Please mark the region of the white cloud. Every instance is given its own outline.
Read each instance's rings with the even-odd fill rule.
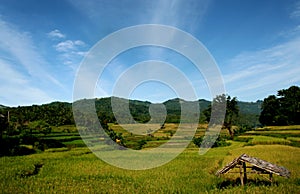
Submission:
[[[50,72],[50,66],[46,59],[40,54],[38,49],[35,45],[30,35],[30,33],[19,30],[18,27],[4,21],[0,17],[0,70],[1,74],[0,79],[1,82],[0,87],[0,91],[4,91],[0,95],[1,103],[11,106],[24,105],[29,105],[35,103],[39,104],[55,100],[51,96],[56,94],[52,92],[65,88],[55,77],[53,77]]]
[[[76,67],[79,63],[80,58],[85,56],[87,52],[85,51],[80,50],[87,45],[86,44],[86,43],[81,40],[67,40],[59,42],[55,45],[54,46],[55,50],[61,53],[59,56],[61,59],[63,64],[70,66],[71,68],[75,70],[76,69],[75,65]],[[66,37],[64,34],[59,31],[59,30],[56,29],[48,33],[48,36],[52,38],[59,38],[61,39]]]
[[[50,38],[55,38],[53,39],[57,38],[61,39],[66,37],[65,34],[61,33],[58,29],[56,29],[52,31],[47,34]]]
[[[82,49],[84,49],[87,45],[86,43],[81,40],[67,40],[65,41],[59,42],[58,44],[54,45],[54,48],[60,53],[59,56],[62,61],[63,64],[67,65],[73,69],[75,71],[83,57],[87,54],[87,51],[83,51]]]
[[[26,70],[28,74],[34,78],[38,79],[45,82],[49,81],[61,87],[63,85],[57,80],[49,73],[47,68],[49,65],[45,59],[38,53],[37,49],[32,41],[30,36],[25,32],[18,31],[18,29],[10,24],[7,23],[0,18],[0,51],[6,53],[10,55]]]
[[[0,91],[4,91],[0,95],[0,100],[4,105],[13,106],[17,106],[21,104],[24,105],[38,104],[53,101],[53,99],[49,96],[45,92],[38,88],[33,86],[33,84],[29,81],[27,77],[12,68],[13,64],[12,64],[7,61],[0,59],[0,70],[1,74],[0,79],[1,84],[0,85]]]
[[[290,15],[291,18],[300,18],[300,1],[295,4],[295,8],[294,9]]]
[[[169,25],[177,27],[192,32],[199,28],[202,20],[204,16],[207,11],[211,1],[206,0],[200,1],[187,1],[189,2],[178,0],[167,1],[163,0],[152,2],[154,8],[152,12],[152,17],[150,22],[153,23]]]
[[[266,97],[266,95],[273,94],[279,89],[286,88],[292,85],[300,85],[300,51],[299,47],[300,43],[300,37],[267,49],[244,53],[237,56],[228,62],[230,64],[226,67],[231,71],[226,72],[224,78],[229,94],[231,93],[245,99],[250,98],[255,96]]]
[[[78,48],[86,45],[85,44],[83,41],[79,40],[71,41],[73,40],[68,40],[61,42],[56,45],[55,44],[55,49],[60,52],[67,52],[76,50],[80,49]]]
[[[87,55],[88,51],[78,51],[74,53],[76,54],[83,57]]]

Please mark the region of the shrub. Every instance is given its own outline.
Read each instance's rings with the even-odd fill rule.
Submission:
[[[148,143],[144,140],[140,140],[139,142],[138,140],[138,145],[137,150],[138,150],[142,149],[145,144],[146,144]]]
[[[200,147],[201,145],[204,147],[219,147],[223,147],[231,145],[228,141],[227,143],[226,141],[223,137],[219,136],[218,137],[214,142],[214,138],[209,136],[206,136],[206,140],[204,145],[203,146],[202,143],[204,139],[204,136],[200,136],[202,137],[195,138],[194,136],[193,141],[193,142],[196,146]],[[211,146],[211,145],[213,141],[213,145]]]
[[[21,146],[20,143],[19,138],[15,137],[5,137],[7,138],[2,138],[0,142],[0,148],[1,146],[0,152],[0,156],[11,156],[22,155],[26,155],[35,153],[35,150],[29,148],[24,146]]]

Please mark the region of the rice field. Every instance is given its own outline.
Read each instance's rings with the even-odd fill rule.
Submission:
[[[300,137],[288,137],[287,140],[293,141],[300,142]]]
[[[76,148],[69,151],[65,151],[59,150],[26,156],[6,157],[0,158],[0,188],[3,193],[93,193],[230,193],[235,192],[250,193],[254,192],[263,193],[267,192],[278,193],[295,193],[300,190],[299,181],[299,163],[300,149],[288,146],[280,145],[276,145],[243,147],[241,143],[233,142],[231,146],[211,149],[204,155],[198,155],[198,149],[188,149],[174,160],[167,164],[153,169],[140,171],[133,171],[121,169],[111,166],[99,159],[86,148]],[[289,180],[276,176],[275,179],[278,185],[265,186],[265,184],[259,185],[250,185],[244,188],[240,186],[235,186],[221,187],[225,180],[234,180],[238,177],[233,175],[226,175],[220,178],[213,175],[216,171],[228,162],[242,153],[246,153],[284,166],[292,172],[292,176]],[[35,163],[42,163],[43,166],[38,174],[27,177],[21,177],[20,174],[25,171],[32,171]],[[261,177],[251,176],[248,178],[259,179],[263,179]]]
[[[254,130],[259,131],[276,131],[291,130],[298,130],[299,132],[300,128],[300,125],[292,125],[288,126],[268,126],[260,128],[257,128]]]
[[[300,141],[299,137],[292,136],[284,138],[261,135],[253,135],[245,134],[238,137],[248,141],[230,141],[231,145],[226,147],[211,148],[205,155],[199,155],[199,149],[191,143],[189,147],[175,159],[165,165],[146,170],[128,170],[117,168],[106,163],[98,158],[86,147],[72,146],[60,148],[51,148],[39,153],[23,156],[0,157],[0,189],[1,193],[299,193],[300,189],[300,171],[299,167],[300,151],[299,147],[290,145],[291,142]],[[243,187],[239,185],[239,174],[229,173],[217,178],[215,175],[216,171],[243,153],[266,160],[277,165],[286,167],[291,173],[291,178],[288,179],[274,175],[274,183],[267,182],[264,176],[253,174],[248,174],[249,184]],[[153,133],[155,137],[145,145],[142,149],[151,149],[165,143],[168,139],[154,139],[170,136],[170,131],[176,132],[176,124],[166,124],[164,129],[159,129]],[[84,143],[79,139],[73,139],[75,135],[69,135],[69,140],[62,143],[69,145]],[[199,126],[195,134],[199,136],[205,134],[205,126]],[[112,125],[113,128],[122,132],[123,129],[116,125]],[[51,136],[51,137],[61,140],[62,136]],[[131,133],[123,133],[125,137],[130,137]],[[290,128],[286,131],[298,131]],[[36,170],[37,165],[43,166]],[[220,132],[226,135],[226,130]]]
[[[284,131],[277,130],[274,130],[270,131],[249,131],[245,133],[248,134],[261,134],[259,135],[268,134],[293,134],[291,135],[295,134],[295,135],[299,134],[299,130],[282,130]]]
[[[230,147],[214,148],[204,155],[198,155],[198,149],[188,149],[174,160],[167,164],[157,168],[141,171],[133,171],[116,168],[105,163],[94,155],[86,148],[78,148],[67,151],[50,152],[30,155],[28,156],[6,157],[0,158],[0,186],[2,193],[87,193],[191,193],[229,193],[233,192],[246,193],[256,192],[261,193],[269,192],[276,193],[295,193],[300,190],[299,181],[299,162],[300,149],[282,145],[277,145],[242,147],[241,143],[233,142]],[[292,172],[292,176],[289,180],[281,177],[274,177],[278,185],[250,185],[244,188],[240,186],[235,186],[221,187],[225,180],[234,180],[238,177],[233,174],[227,174],[219,178],[214,175],[216,171],[228,162],[243,153],[246,153],[250,155],[262,158],[284,166]],[[38,174],[26,177],[21,176],[22,172],[33,171],[34,165],[38,163],[44,164]],[[260,176],[251,175],[248,179],[263,180]]]
[[[289,145],[293,146],[300,147],[300,127],[299,125],[296,125],[292,126],[270,126],[262,128],[258,128],[252,131],[248,131],[236,138],[242,141],[248,142],[248,145],[261,145],[259,144],[265,145],[280,144],[285,145]]]
[[[263,136],[259,135],[260,136],[250,135],[242,136],[244,135],[238,137],[241,138],[249,139],[248,144],[253,145],[270,145],[277,144],[286,145],[290,145],[291,141],[290,141],[286,139],[274,137],[267,136]]]

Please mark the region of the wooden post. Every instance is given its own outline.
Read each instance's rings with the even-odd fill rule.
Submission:
[[[244,161],[243,163],[244,177],[244,184],[246,184],[247,180],[247,175],[246,168],[246,164]]]
[[[269,177],[270,182],[273,182],[272,172],[271,174],[270,172]]]
[[[242,166],[242,164],[240,164],[240,177],[241,185],[244,186],[243,176],[243,172],[241,171],[243,171]]]

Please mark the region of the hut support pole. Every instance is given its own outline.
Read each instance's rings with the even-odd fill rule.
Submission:
[[[241,185],[243,186],[244,185],[243,176],[243,172],[242,165],[240,165],[240,177]]]
[[[273,182],[272,172],[271,174],[270,172],[269,177],[270,182]]]
[[[247,179],[247,175],[246,168],[246,164],[247,163],[243,162],[243,166],[244,176],[244,181],[243,181],[246,185]]]

